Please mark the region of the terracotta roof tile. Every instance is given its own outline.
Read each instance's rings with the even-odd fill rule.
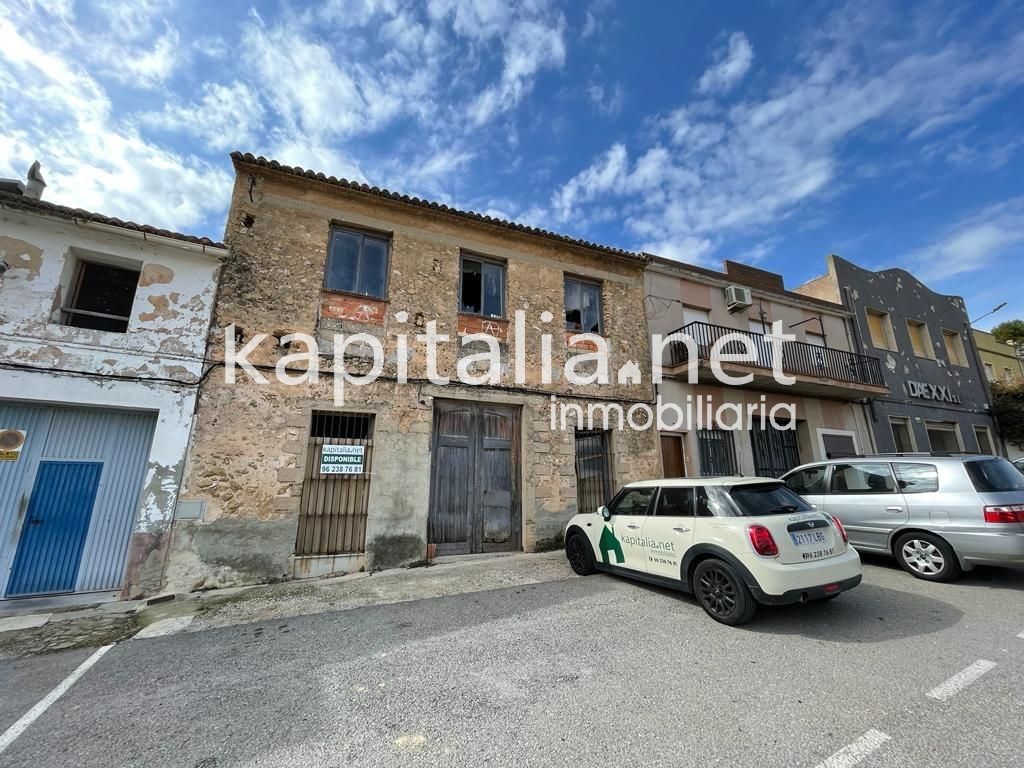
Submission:
[[[203,246],[221,249],[227,248],[224,244],[208,238],[185,234],[116,218],[78,208],[72,208],[16,194],[0,193],[0,207],[6,209],[28,211],[70,220],[83,221],[106,225]]]
[[[642,262],[648,261],[645,255],[610,246],[603,245],[471,211],[465,211],[440,203],[406,195],[382,188],[344,179],[297,167],[288,166],[264,157],[236,151],[230,154],[234,164],[252,165],[295,176],[304,178],[398,202],[438,211],[447,214],[481,222],[491,225],[556,241],[623,258],[627,258]]]

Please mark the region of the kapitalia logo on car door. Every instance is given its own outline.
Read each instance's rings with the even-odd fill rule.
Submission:
[[[922,399],[955,403],[961,403],[961,398],[956,394],[952,392],[948,386],[937,385],[924,382],[914,381],[908,380],[905,384],[906,391],[910,396]]]
[[[654,551],[666,553],[674,552],[675,548],[675,543],[671,541],[659,541],[644,537],[632,535],[624,535],[620,537],[622,542],[634,546]]]

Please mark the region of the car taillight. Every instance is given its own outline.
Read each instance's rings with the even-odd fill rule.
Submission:
[[[986,506],[984,509],[984,520],[988,523],[1024,523],[1024,505],[1020,504],[1013,505],[1004,505]]]
[[[833,515],[831,517],[835,526],[843,539],[844,543],[848,543],[848,536],[846,531],[841,522],[837,517]]]
[[[776,557],[779,553],[778,548],[770,531],[766,527],[759,525],[752,525],[748,527],[748,534],[752,547],[757,554],[766,557]]]

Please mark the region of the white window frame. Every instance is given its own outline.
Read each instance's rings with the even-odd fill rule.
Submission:
[[[849,430],[841,430],[821,428],[817,428],[818,455],[815,460],[818,461],[829,461],[826,457],[826,452],[824,440],[824,436],[828,435],[839,436],[848,436],[853,440],[855,453],[859,455],[862,453],[857,437],[857,433]]]
[[[895,420],[903,422],[907,428],[911,445],[911,452],[917,452],[918,450],[915,433],[913,427],[913,418],[906,416],[896,416],[888,415],[888,421],[895,445],[895,433],[893,429],[893,421]]]
[[[936,450],[931,444],[931,440],[928,434],[930,426],[937,431],[952,431],[957,441],[959,453],[965,451],[963,438],[959,422],[943,422],[931,421],[925,420],[924,424],[926,436],[928,439],[928,452]],[[948,429],[950,424],[952,425],[952,430]]]
[[[865,314],[865,318],[868,328],[868,336],[874,348],[895,352],[899,351],[895,336],[890,314],[884,311],[869,307],[864,310]],[[882,331],[885,338],[886,346],[878,346],[871,330],[870,316],[874,316],[879,317],[882,325]]]
[[[941,331],[943,338],[943,346],[949,361],[950,365],[965,368],[970,367],[966,346],[962,336],[959,332],[949,329],[943,328]],[[955,338],[955,351],[960,360],[954,360],[953,356],[950,352],[950,340]]]
[[[973,430],[977,441],[978,432],[981,431],[985,433],[990,447],[992,451],[992,454],[985,454],[995,456],[999,455],[991,430],[987,425],[977,424],[973,424]],[[980,453],[984,453],[979,442],[978,449]]]
[[[926,322],[911,318],[907,318],[906,322],[908,335],[911,343],[911,350],[916,357],[924,359],[935,359],[935,352],[931,341],[929,328]],[[921,335],[920,340],[923,354],[918,354],[914,346],[914,329],[920,329]]]

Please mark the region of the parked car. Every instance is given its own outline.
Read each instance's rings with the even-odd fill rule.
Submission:
[[[740,625],[752,619],[758,604],[779,605],[835,597],[861,583],[861,562],[838,521],[815,509],[775,478],[720,477],[714,478],[653,480],[625,485],[605,507],[572,517],[565,529],[566,554],[571,567],[579,576],[606,571],[694,593],[701,607],[715,620],[728,625]]]
[[[837,459],[802,465],[783,476],[786,485],[820,510],[839,519],[847,531],[850,543],[859,550],[890,554],[912,575],[928,581],[948,581],[977,565],[1024,566],[1024,476],[1003,458],[975,455],[914,455],[900,454]]]

